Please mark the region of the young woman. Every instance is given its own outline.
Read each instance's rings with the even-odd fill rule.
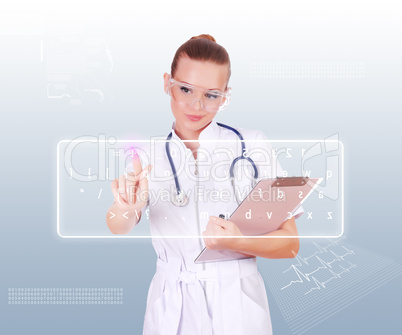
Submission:
[[[243,235],[233,222],[218,217],[220,213],[231,213],[237,206],[229,178],[217,178],[220,170],[215,170],[213,178],[210,164],[201,164],[201,157],[219,148],[239,152],[239,138],[232,128],[218,123],[214,119],[217,113],[226,106],[230,98],[229,79],[231,74],[229,54],[212,36],[203,34],[192,38],[179,47],[175,55],[171,67],[171,74],[164,73],[164,91],[171,96],[171,108],[175,119],[171,132],[164,143],[155,145],[152,164],[145,167],[140,163],[148,158],[133,154],[132,171],[111,183],[115,201],[109,210],[116,214],[113,218],[107,217],[107,224],[112,233],[123,234],[129,233],[139,221],[148,206],[152,241],[157,257],[157,268],[149,288],[143,334],[220,334],[254,334],[272,334],[272,329],[267,296],[263,280],[257,269],[256,256],[268,258],[292,258],[297,254],[299,246],[298,238],[265,239],[261,238],[218,238],[222,236],[239,236]],[[197,264],[193,262],[204,247],[237,251],[250,257],[247,258]],[[254,141],[267,138],[261,131],[234,128],[243,136],[248,150],[259,145],[270,151],[269,143]],[[295,220],[304,211],[300,208],[279,230],[265,235],[297,236]],[[259,177],[274,177],[282,175],[278,164],[276,172],[256,162]],[[156,202],[152,190],[162,191],[181,196],[165,202],[161,197]],[[230,200],[212,198],[208,192],[213,190],[230,191]],[[247,187],[249,180],[245,178],[237,181],[241,187]],[[221,161],[223,156],[212,154],[212,163]],[[185,171],[181,173],[176,173],[181,166]],[[178,238],[157,238],[171,235]],[[219,177],[228,177],[226,172]],[[145,173],[150,173],[148,180]],[[155,178],[163,176],[170,178]]]

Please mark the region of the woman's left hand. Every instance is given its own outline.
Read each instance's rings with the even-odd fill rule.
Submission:
[[[224,236],[244,236],[239,229],[233,222],[214,216],[210,216],[210,219],[206,227],[206,230],[202,233],[204,237],[204,241],[207,249],[225,249],[234,250],[236,249],[235,245],[239,242],[240,238],[218,238]],[[216,236],[208,238],[204,236]]]

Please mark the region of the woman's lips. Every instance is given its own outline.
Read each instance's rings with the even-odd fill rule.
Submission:
[[[196,121],[200,120],[203,116],[190,115],[186,115],[188,119],[192,121]]]

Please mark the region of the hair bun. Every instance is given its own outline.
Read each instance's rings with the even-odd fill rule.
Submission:
[[[202,35],[194,36],[189,40],[196,39],[206,39],[211,41],[216,42],[215,38],[212,36],[208,34],[200,34]]]

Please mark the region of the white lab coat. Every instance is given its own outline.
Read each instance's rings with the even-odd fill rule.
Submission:
[[[177,191],[165,149],[165,142],[155,143],[143,152],[139,151],[143,168],[149,163],[153,164],[153,170],[148,178],[149,198],[147,205],[142,211],[142,217],[146,217],[144,211],[149,207],[149,218],[152,241],[157,257],[156,272],[149,287],[143,331],[143,335],[173,335],[177,334],[208,335],[241,335],[245,334],[262,335],[272,334],[272,329],[268,301],[263,279],[258,271],[255,257],[247,259],[195,264],[194,260],[205,246],[202,236],[198,238],[206,228],[210,215],[218,216],[227,212],[231,213],[238,206],[232,195],[231,201],[212,201],[207,192],[213,190],[226,190],[234,194],[228,177],[221,181],[211,179],[207,174],[213,164],[229,156],[224,154],[212,155],[213,163],[200,163],[203,159],[202,150],[210,151],[224,147],[233,149],[235,156],[225,160],[228,164],[216,169],[216,175],[225,176],[233,159],[241,155],[241,145],[236,134],[216,124],[214,119],[199,135],[200,146],[197,153],[198,167],[198,175],[194,175],[195,161],[190,149],[188,149],[174,131],[175,121],[172,126],[172,140],[170,148],[177,173],[180,187],[191,199],[186,207],[176,207],[165,197]],[[271,165],[264,165],[260,159],[257,163],[259,178],[283,175],[281,168],[278,164],[276,173],[271,171]],[[237,128],[246,140],[266,139],[265,135],[260,131]],[[245,142],[247,150],[260,146],[271,152],[270,143]],[[250,179],[243,178],[235,183],[240,190],[251,189]],[[250,164],[241,159],[235,166],[247,166],[251,172]],[[156,236],[193,236],[186,238],[160,238]],[[304,212],[300,206],[294,214],[296,218]],[[168,180],[155,180],[170,173]],[[216,140],[231,140],[234,142],[220,142]],[[189,169],[187,173],[179,169]],[[202,140],[215,140],[210,143]],[[240,174],[241,168],[235,168]],[[197,203],[196,190],[199,194]],[[167,134],[163,137],[165,141]]]

